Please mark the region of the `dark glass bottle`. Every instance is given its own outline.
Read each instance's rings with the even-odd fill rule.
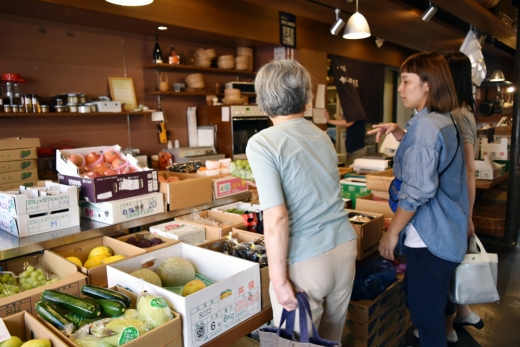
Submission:
[[[155,38],[155,44],[153,54],[153,63],[156,64],[162,63],[162,53],[158,40],[158,35],[156,35]]]

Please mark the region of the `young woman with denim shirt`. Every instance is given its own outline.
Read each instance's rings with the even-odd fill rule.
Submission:
[[[412,321],[418,328],[421,347],[434,347],[447,346],[447,337],[445,329],[445,309],[449,296],[449,282],[456,268],[463,260],[467,246],[468,200],[463,146],[450,112],[458,106],[455,90],[447,62],[440,53],[422,52],[410,56],[401,66],[401,83],[398,90],[405,107],[416,110],[417,114],[406,124],[407,132],[394,123],[375,125],[369,134],[377,134],[376,139],[383,133],[392,134],[400,143],[394,158],[394,176],[402,182],[397,210],[379,246],[379,252],[385,258],[393,260],[396,246],[405,253],[407,268],[404,285]]]

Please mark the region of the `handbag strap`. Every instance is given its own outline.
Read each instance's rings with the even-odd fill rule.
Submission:
[[[487,252],[484,247],[482,243],[479,238],[475,235],[473,237],[476,244],[480,250],[480,252],[477,251],[476,253],[487,254]],[[471,248],[471,242],[472,242],[470,238],[470,250]]]
[[[460,143],[459,134],[458,128],[455,122],[451,113],[450,112],[450,117],[456,130],[457,144],[456,151],[453,156],[448,165],[439,173],[439,177],[449,168],[456,156],[459,148]]]
[[[294,324],[295,322],[296,310],[290,311],[288,311],[284,308],[282,311],[282,313],[279,326],[278,325],[277,336],[281,336],[282,327],[284,323],[286,323],[285,330],[286,334],[290,335],[288,336],[293,336]]]
[[[319,335],[317,330],[314,324],[312,319],[312,315],[308,298],[305,292],[297,292],[296,297],[298,301],[299,311],[300,335],[300,342],[305,343],[309,343],[308,325],[307,316],[311,317],[310,318],[313,332],[313,338],[318,338],[319,340]]]

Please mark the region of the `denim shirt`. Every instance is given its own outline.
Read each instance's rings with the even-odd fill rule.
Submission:
[[[429,250],[438,257],[453,262],[462,262],[467,246],[467,230],[469,214],[468,198],[463,143],[459,136],[459,142],[457,151],[457,132],[449,113],[444,114],[430,113],[425,107],[406,124],[407,132],[403,138],[395,154],[393,171],[396,178],[402,181],[401,189],[398,194],[399,200],[398,206],[407,211],[416,211],[410,222],[417,231]],[[400,233],[399,249],[402,249],[405,231]],[[439,175],[447,167],[446,171]]]

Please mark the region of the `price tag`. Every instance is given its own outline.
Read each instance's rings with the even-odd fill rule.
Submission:
[[[4,320],[0,318],[0,342],[6,341],[7,340],[11,338],[11,336],[8,330],[3,321]]]

